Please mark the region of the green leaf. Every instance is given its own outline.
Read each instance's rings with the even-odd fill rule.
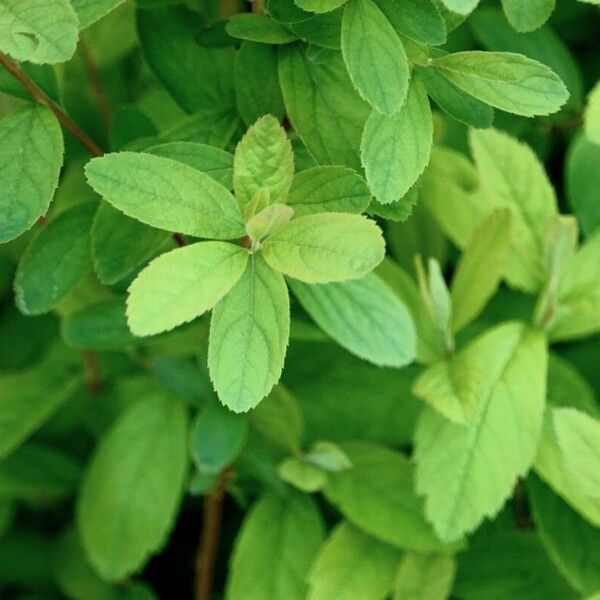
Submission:
[[[394,600],[443,600],[450,597],[456,569],[455,561],[452,556],[439,554],[420,554],[407,551],[401,559],[394,584]]]
[[[566,192],[570,207],[577,216],[578,220],[585,235],[590,235],[600,227],[600,145],[592,143],[586,136],[581,134],[575,137],[569,148],[567,156],[565,173],[566,183]]]
[[[48,108],[31,106],[23,108],[2,119],[0,123],[0,186],[2,190],[0,198],[0,243],[12,240],[28,229],[47,211],[56,189],[63,158],[63,140],[60,125]],[[17,155],[21,160],[14,160]]]
[[[357,280],[319,285],[308,285],[291,279],[289,285],[303,307],[322,329],[342,346],[361,358],[380,366],[401,367],[411,362],[415,355],[416,336],[411,316],[405,306],[383,281],[373,273]]]
[[[76,391],[81,383],[80,368],[63,349],[57,346],[40,365],[18,372],[3,372],[0,377],[0,458],[4,458],[17,448],[65,403]]]
[[[208,175],[229,190],[233,188],[233,155],[229,152],[203,143],[187,142],[169,142],[146,148],[144,152],[170,159],[190,166]]]
[[[502,0],[502,6],[508,20],[515,29],[520,32],[527,32],[532,31],[542,26],[548,19],[554,10],[556,2],[556,0],[529,0],[527,3],[520,0]]]
[[[511,214],[512,242],[507,262],[506,275],[508,282],[520,289],[530,292],[538,291],[545,279],[545,269],[543,263],[543,244],[547,226],[551,218],[557,213],[555,192],[538,158],[529,147],[501,132],[492,129],[488,130],[473,130],[470,134],[470,142],[481,182],[481,192],[484,197],[479,196],[479,210],[486,205],[490,208],[509,207]]]
[[[322,469],[327,472],[337,473],[349,469],[353,466],[347,454],[337,445],[331,442],[322,441],[316,441],[313,445],[310,450],[305,456],[305,459],[312,464]]]
[[[312,44],[333,50],[340,50],[341,46],[341,30],[344,8],[342,7],[327,13],[315,15],[308,19],[301,22],[292,24],[291,28],[302,40]]]
[[[491,126],[494,115],[493,109],[488,105],[465,93],[445,78],[443,74],[431,68],[418,68],[417,73],[424,84],[429,95],[443,111],[458,121],[468,126],[485,129]]]
[[[432,61],[431,66],[441,71],[447,79],[463,91],[488,104],[504,111],[524,116],[545,115],[555,112],[568,100],[569,94],[563,82],[550,68],[536,61],[521,55],[507,52],[493,52],[469,51],[445,55]]]
[[[270,204],[249,219],[246,224],[246,229],[247,233],[254,245],[258,247],[263,240],[275,229],[287,223],[292,217],[294,212],[292,207],[282,204]]]
[[[600,527],[600,501],[586,495],[577,487],[573,485],[573,481],[564,460],[555,429],[553,415],[554,409],[550,408],[545,411],[542,435],[534,465],[536,473],[562,498],[588,521],[596,527]],[[572,390],[569,395],[572,396]]]
[[[107,350],[120,349],[133,345],[139,342],[129,329],[127,324],[125,308],[125,302],[121,299],[115,299],[91,304],[71,313],[63,319],[61,332],[64,340],[69,344],[78,348]]]
[[[111,11],[116,8],[124,2],[124,0],[71,0],[71,3],[78,17],[79,21],[80,29],[84,29],[106,15]]]
[[[547,354],[545,340],[541,333],[526,330],[521,324],[509,323],[494,328],[475,341],[472,347],[483,346],[489,358],[485,364],[485,372],[477,387],[475,412],[466,426],[455,424],[431,409],[423,412],[415,434],[416,484],[417,492],[426,496],[425,514],[442,540],[449,542],[476,528],[486,515],[490,517],[498,512],[509,495],[518,477],[524,475],[533,462],[541,432],[545,392]],[[461,393],[471,383],[468,378],[457,383]]]
[[[91,249],[94,269],[100,281],[106,285],[114,284],[129,275],[165,246],[170,237],[169,233],[160,229],[155,229],[127,216],[106,202],[102,202],[95,213],[91,230]]]
[[[422,513],[422,503],[413,490],[414,471],[410,460],[402,454],[381,446],[359,442],[339,444],[352,463],[352,468],[331,475],[324,491],[326,498],[335,505],[349,521],[380,540],[401,548],[424,552],[441,550],[445,547],[436,537],[431,527],[425,520]]]
[[[224,407],[219,402],[215,401],[209,403],[198,415],[193,424],[190,440],[190,454],[198,470],[204,474],[216,474],[233,462],[245,444],[248,432],[248,421],[245,416],[233,413]]]
[[[600,145],[600,82],[597,82],[588,97],[588,101],[585,113],[584,122],[585,133],[588,139],[597,145]]]
[[[385,251],[385,245],[379,229],[373,222],[361,216],[341,213],[323,213],[300,217],[295,219],[273,232],[263,245],[262,255],[269,266],[289,276],[307,283],[325,283],[361,278],[381,262]]]
[[[143,153],[120,152],[93,159],[86,166],[86,175],[89,183],[103,198],[125,214],[153,227],[201,237],[228,239],[244,236],[244,230],[239,206],[229,191],[208,175],[174,160]]]
[[[270,391],[281,375],[289,337],[290,308],[288,292],[283,277],[270,269],[259,255],[251,255],[244,273],[239,281],[224,299],[215,306],[211,321],[208,360],[211,379],[222,403],[235,412],[244,412],[256,406]]]
[[[281,385],[276,385],[271,392],[249,415],[251,425],[263,436],[275,444],[293,453],[300,453],[304,431],[304,422],[302,413],[295,398]]]
[[[0,462],[0,498],[11,498],[29,500],[35,502],[41,500],[66,498],[75,490],[80,474],[79,464],[65,454],[49,446],[43,446],[38,444],[28,443],[18,449]]]
[[[351,169],[333,166],[325,166],[307,169],[295,175],[289,193],[287,204],[293,208],[296,216],[325,212],[362,213],[367,207],[371,198],[369,190],[364,180]]]
[[[259,190],[266,188],[270,191],[270,203],[285,203],[292,181],[294,169],[293,154],[291,144],[279,122],[276,118],[270,115],[263,116],[252,126],[248,130],[236,148],[234,162],[234,169],[233,182],[235,194],[242,206],[246,206]]]
[[[451,292],[453,310],[452,321],[452,327],[455,332],[461,329],[475,318],[483,309],[489,300],[494,294],[505,270],[505,259],[507,255],[511,239],[511,212],[507,209],[498,209],[491,213],[477,228],[460,258],[453,278]]]
[[[121,414],[98,445],[86,472],[78,501],[77,514],[78,526],[87,555],[94,567],[105,580],[117,581],[138,570],[165,542],[177,512],[182,493],[187,466],[186,461],[187,416],[182,403],[149,386],[146,394]]]
[[[294,3],[303,10],[318,13],[324,13],[332,11],[344,4],[347,0],[294,0]]]
[[[400,558],[399,551],[372,538],[346,523],[341,523],[331,533],[321,548],[311,569],[309,577],[310,589],[308,596],[309,600],[335,600],[343,598],[347,600],[385,600],[392,584],[396,566]]]
[[[20,261],[15,280],[16,304],[23,313],[31,315],[40,314],[55,308],[58,304],[83,278],[91,268],[90,230],[96,209],[96,203],[84,203],[76,206],[62,213],[37,233],[32,239]]]
[[[600,532],[583,519],[566,504],[535,476],[528,479],[527,488],[537,532],[549,556],[557,568],[575,589],[586,597],[600,589]]]
[[[267,6],[269,14],[276,20],[279,22],[287,24],[292,24],[304,21],[310,19],[313,15],[301,9],[295,3],[288,0],[267,0]]]
[[[20,0],[0,0],[0,49],[19,61],[28,61],[39,64],[63,62],[69,60],[75,51],[78,38],[78,17],[68,0],[31,0],[25,3]]]
[[[407,37],[416,42],[431,45],[439,45],[446,42],[446,25],[439,11],[431,0],[375,0],[376,4],[393,27]]]
[[[173,250],[156,258],[142,271],[130,286],[127,307],[128,324],[134,334],[140,336],[150,335],[166,331],[193,319],[210,309],[233,288],[244,272],[248,258],[247,252],[239,246],[225,242],[200,242],[199,243]]]
[[[235,86],[238,110],[246,125],[249,126],[261,117],[267,114],[273,114],[278,120],[282,120],[285,113],[285,108],[278,78],[277,56],[276,49],[266,44],[244,42],[237,53],[235,63]]]
[[[557,300],[548,324],[548,331],[551,340],[559,340],[572,339],[592,334],[600,330],[600,314],[598,310],[600,303],[600,230],[597,231],[584,243],[578,251],[565,262],[557,286]]]
[[[230,565],[225,598],[229,600],[264,600],[268,598],[284,598],[288,600],[305,600],[307,592],[306,576],[323,538],[323,524],[316,504],[308,497],[298,493],[291,493],[283,497],[267,494],[255,503],[247,515],[236,541]]]
[[[361,144],[361,159],[365,169],[367,180],[378,201],[384,204],[389,204],[403,197],[413,185],[428,164],[433,140],[433,122],[426,91],[421,82],[415,76],[411,83],[406,100],[400,111],[390,117],[373,111],[366,124]]]
[[[202,110],[210,112],[213,121],[236,112],[236,104],[233,73],[234,63],[234,51],[230,48],[203,48],[197,41],[199,23],[197,14],[181,6],[173,6],[137,11],[137,28],[143,54],[150,68],[182,108],[189,113]]]
[[[403,45],[395,30],[373,0],[350,0],[346,5],[342,22],[341,39],[342,52],[351,80],[361,96],[380,113],[391,115],[400,110],[406,98],[410,76],[410,70]]]
[[[327,482],[327,473],[318,467],[300,458],[294,457],[289,457],[280,463],[277,470],[279,477],[283,480],[304,492],[311,493],[321,490]]]
[[[369,112],[369,107],[360,97],[353,87],[339,52],[326,51],[316,56],[310,54],[310,48],[304,48],[299,44],[280,49],[279,57],[279,76],[287,113],[294,128],[310,152],[319,164],[330,165],[343,165],[359,170],[361,166],[359,152],[360,141],[365,122]]]
[[[479,0],[440,0],[446,8],[451,11],[457,13],[461,15],[467,15],[475,9],[479,2]]]
[[[232,16],[228,21],[226,28],[227,33],[233,37],[245,40],[267,44],[285,44],[296,40],[297,38],[293,31],[266,15],[250,13],[240,13]]]
[[[562,453],[566,468],[573,485],[585,495],[600,502],[600,422],[586,414],[573,408],[558,408],[553,411],[554,428],[556,432],[558,443]]]

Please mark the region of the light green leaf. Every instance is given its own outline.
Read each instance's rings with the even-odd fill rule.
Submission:
[[[584,234],[588,236],[594,231],[600,227],[600,144],[592,143],[587,136],[580,134],[575,136],[569,148],[567,156],[565,173],[566,183],[566,193],[572,211],[576,214]]]
[[[285,112],[278,76],[277,52],[275,48],[267,44],[244,42],[236,54],[235,67],[235,86],[238,110],[246,125],[249,126],[264,115],[271,114],[279,120],[283,119]]]
[[[553,410],[553,420],[559,446],[561,450],[566,468],[573,485],[585,495],[600,502],[600,421],[588,415],[573,408],[558,408]]]
[[[215,306],[211,321],[208,360],[211,379],[222,403],[235,412],[244,412],[256,406],[270,391],[281,375],[289,337],[290,310],[288,292],[283,277],[270,269],[259,255],[251,255],[244,273],[239,281],[224,299]]]
[[[407,551],[401,559],[394,585],[394,600],[445,600],[450,597],[456,569],[455,561],[452,556],[439,554],[420,554]]]
[[[475,9],[479,2],[479,0],[440,0],[443,4],[449,11],[457,13],[461,15],[467,15]]]
[[[431,111],[425,89],[420,81],[415,76],[411,83],[406,101],[399,112],[391,116],[382,115],[373,110],[366,124],[361,144],[361,159],[365,169],[367,180],[378,201],[384,204],[389,204],[403,197],[413,185],[428,164],[433,140],[433,124]]]
[[[228,21],[226,27],[227,33],[232,37],[254,42],[269,44],[283,44],[290,43],[298,38],[293,31],[266,15],[250,13],[240,13],[232,16]]]
[[[501,132],[489,128],[489,130],[471,130],[470,141],[481,183],[481,193],[484,197],[479,196],[479,210],[484,206],[489,210],[502,207],[509,208],[511,213],[511,247],[507,261],[506,276],[509,283],[518,288],[530,292],[538,291],[545,279],[545,270],[543,262],[544,239],[549,221],[557,212],[557,203],[555,193],[541,163],[531,148]]]
[[[600,312],[598,308],[600,304],[600,230],[597,230],[564,265],[558,282],[556,307],[548,325],[550,339],[555,340],[573,339],[594,333],[600,330]]]
[[[370,111],[368,106],[360,97],[353,87],[340,54],[336,52],[325,51],[315,57],[308,48],[303,48],[301,44],[282,48],[279,54],[279,74],[282,91],[288,115],[295,130],[318,163],[324,165],[344,165],[359,171],[361,167],[359,152],[360,141],[365,121]]]
[[[528,496],[538,534],[549,556],[568,582],[585,597],[600,589],[600,531],[583,519],[536,477],[532,475],[527,482]]]
[[[322,441],[316,441],[313,445],[310,450],[305,456],[305,459],[313,465],[317,466],[327,472],[337,473],[349,469],[353,466],[349,458],[342,448],[332,442]]]
[[[236,541],[231,561],[225,596],[226,600],[262,600],[279,598],[287,600],[305,600],[307,592],[307,574],[323,538],[323,524],[317,507],[311,498],[298,493],[290,493],[283,497],[267,495],[258,500],[247,515]]]
[[[162,547],[173,524],[181,498],[187,465],[187,419],[185,410],[181,402],[154,389],[149,385],[149,389],[142,399],[131,406],[120,415],[96,449],[85,476],[78,501],[77,518],[79,529],[88,558],[102,577],[112,581],[120,580],[139,569],[151,555]]]
[[[508,20],[515,29],[520,32],[528,32],[539,28],[546,22],[554,10],[556,2],[556,0],[528,0],[526,3],[521,0],[502,0],[502,6]]]
[[[233,244],[215,241],[199,243],[173,250],[156,258],[142,271],[130,286],[127,307],[128,324],[134,334],[140,336],[150,335],[166,331],[191,320],[210,309],[231,290],[243,274],[248,258],[248,253],[242,248]]]
[[[362,213],[368,205],[371,197],[369,190],[364,180],[351,169],[333,166],[325,166],[307,169],[295,175],[290,190],[287,204],[293,207],[295,216],[300,216],[322,212]]]
[[[86,175],[89,183],[103,198],[125,214],[153,227],[201,237],[224,239],[242,237],[244,233],[241,212],[235,199],[228,190],[208,175],[189,166],[169,159],[144,153],[120,152],[94,159],[86,165]]]
[[[533,462],[541,432],[545,392],[547,353],[545,339],[541,333],[527,330],[520,324],[510,323],[498,326],[487,332],[474,343],[496,350],[485,365],[485,374],[477,390],[477,401],[474,414],[466,425],[457,425],[430,409],[423,412],[415,434],[416,482],[417,492],[426,496],[425,513],[442,540],[451,541],[476,528],[486,515],[490,517],[498,512],[509,495],[518,477],[524,475]]]
[[[326,498],[335,505],[349,521],[380,540],[398,547],[423,552],[438,551],[444,548],[443,544],[437,539],[430,525],[425,521],[422,511],[422,503],[413,490],[414,471],[410,460],[402,454],[382,446],[360,442],[339,444],[352,463],[352,468],[330,475],[329,481],[324,490]]]
[[[190,440],[190,454],[198,470],[204,474],[216,474],[233,462],[245,444],[248,432],[248,421],[246,416],[233,413],[216,401],[211,402],[200,411],[193,424]]]
[[[114,284],[128,275],[154,255],[167,243],[170,237],[169,232],[151,227],[127,216],[105,201],[98,208],[93,220],[91,232],[91,247],[94,269],[101,282],[107,285]]]
[[[342,523],[334,529],[322,546],[311,569],[309,577],[310,589],[307,600],[384,600],[387,596],[393,581],[395,569],[400,557],[400,552],[392,547],[378,541],[346,523]]]
[[[416,42],[431,45],[443,44],[446,40],[446,25],[441,15],[432,0],[374,0],[392,26],[408,38]]]
[[[598,81],[588,96],[588,101],[584,118],[585,133],[589,140],[595,144],[600,146],[600,82]]]
[[[295,487],[304,492],[310,493],[318,491],[324,487],[327,482],[327,473],[313,464],[297,457],[290,457],[283,460],[278,466],[277,471],[280,478]]]
[[[406,98],[410,76],[410,71],[404,48],[397,33],[373,0],[349,0],[345,8],[342,22],[341,41],[342,52],[351,80],[361,96],[380,113],[391,115],[400,110]]]
[[[44,313],[54,308],[81,281],[91,268],[90,230],[96,209],[96,203],[84,203],[76,206],[60,214],[33,237],[20,261],[14,283],[17,305],[23,313],[31,315]]]
[[[170,159],[190,166],[208,175],[229,190],[233,187],[233,155],[229,152],[216,147],[201,143],[176,141],[161,144],[145,149],[144,152]]]
[[[451,294],[453,310],[452,321],[452,328],[454,332],[461,329],[475,318],[483,309],[496,290],[505,270],[505,261],[511,240],[511,212],[507,209],[497,209],[478,226],[460,258],[452,281]]]
[[[411,316],[405,306],[384,282],[374,274],[369,274],[358,280],[320,285],[308,285],[291,279],[289,285],[303,307],[322,329],[342,346],[358,356],[380,366],[403,366],[411,362],[415,357],[416,335]]]
[[[508,112],[524,116],[545,115],[558,111],[568,100],[569,94],[563,82],[550,68],[536,61],[521,55],[507,52],[468,51],[445,55],[432,61],[431,66],[441,71],[447,79],[463,91],[492,106]]]
[[[375,223],[361,216],[341,213],[323,213],[298,217],[272,233],[263,245],[262,255],[267,263],[274,269],[294,278],[307,283],[326,283],[361,278],[381,262],[385,251],[385,245],[379,229]]]
[[[56,189],[63,158],[63,140],[60,125],[50,110],[44,107],[31,106],[23,108],[0,120],[0,243],[10,241],[28,229],[47,211]]]
[[[69,1],[62,0],[0,0],[0,49],[19,61],[29,61],[35,63],[54,63],[68,61],[75,51],[78,38],[78,18]]]
[[[285,224],[292,218],[294,211],[292,207],[282,204],[275,203],[265,207],[259,212],[251,217],[246,224],[246,230],[248,235],[256,247],[275,229]]]
[[[542,435],[534,465],[536,473],[560,496],[573,508],[594,526],[600,527],[600,501],[584,494],[579,488],[575,486],[564,460],[555,429],[553,417],[554,409],[548,408],[545,413]],[[574,394],[571,389],[570,395]]]
[[[453,118],[466,125],[478,128],[487,128],[491,126],[494,115],[493,108],[470,95],[463,92],[452,83],[446,79],[442,73],[430,68],[418,68],[417,73],[424,84],[429,95],[441,109]]]
[[[294,0],[294,3],[303,10],[316,13],[326,13],[334,10],[346,2],[346,0]]]
[[[81,383],[80,367],[64,349],[56,346],[39,365],[20,372],[5,372],[0,375],[0,458],[4,458],[18,447],[64,404],[75,392]]]
[[[251,126],[235,149],[233,184],[236,197],[242,206],[246,206],[259,190],[265,188],[269,189],[271,203],[285,203],[292,181],[294,169],[293,154],[291,144],[284,130],[277,119],[270,115],[262,117]]]
[[[116,8],[124,2],[124,0],[71,0],[71,3],[78,17],[79,21],[80,29],[83,29],[100,19]]]

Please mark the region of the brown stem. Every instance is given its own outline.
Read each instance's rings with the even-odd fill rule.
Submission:
[[[223,502],[224,495],[230,474],[230,469],[225,469],[220,475],[214,489],[205,496],[203,508],[203,524],[201,541],[196,558],[196,600],[211,600],[215,563],[221,527]]]
[[[95,395],[101,391],[100,372],[96,354],[93,350],[84,350],[82,354],[83,358],[85,379],[87,389],[90,394]]]
[[[92,156],[100,156],[104,153],[101,149],[85,131],[72,119],[68,116],[60,106],[53,100],[34,82],[23,72],[18,63],[14,61],[7,55],[0,51],[0,63],[21,85],[31,96],[35,101],[49,108],[60,122],[87,150]]]
[[[101,74],[87,45],[82,38],[80,39],[79,48],[83,63],[88,76],[95,105],[107,131],[110,127],[111,123],[111,117],[110,104],[102,80]]]

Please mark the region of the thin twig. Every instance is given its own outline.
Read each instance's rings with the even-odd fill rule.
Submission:
[[[111,113],[109,100],[104,86],[102,80],[101,74],[87,45],[82,38],[80,39],[79,48],[83,63],[89,79],[93,98],[97,109],[107,131],[111,124]]]
[[[214,575],[214,570],[219,541],[222,518],[223,499],[230,475],[230,469],[225,469],[220,475],[214,489],[205,496],[203,508],[203,521],[201,542],[196,558],[196,600],[211,600]]]
[[[60,122],[86,149],[93,156],[103,156],[103,151],[94,141],[72,118],[68,116],[60,106],[53,100],[34,82],[24,73],[19,64],[0,51],[0,63],[21,85],[31,96],[34,101],[49,108]]]
[[[87,389],[90,394],[95,395],[101,391],[101,383],[100,372],[96,353],[93,351],[88,349],[83,351],[82,356],[83,356],[85,380]]]

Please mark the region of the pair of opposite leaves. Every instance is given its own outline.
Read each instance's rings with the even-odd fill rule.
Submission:
[[[139,274],[130,287],[127,308],[128,323],[134,335],[145,336],[160,333],[189,321],[214,308],[210,328],[208,362],[211,378],[221,401],[236,412],[249,410],[268,394],[281,375],[289,337],[290,315],[289,298],[284,275],[309,284],[322,284],[362,278],[384,258],[385,246],[380,229],[366,217],[348,212],[327,212],[327,206],[294,218],[294,209],[286,204],[294,172],[292,149],[285,132],[274,117],[268,115],[258,120],[247,132],[235,150],[233,184],[235,195],[208,175],[170,159],[143,153],[121,152],[94,159],[85,167],[89,183],[103,198],[127,215],[154,227],[212,240],[200,242],[165,253],[154,260]]]

